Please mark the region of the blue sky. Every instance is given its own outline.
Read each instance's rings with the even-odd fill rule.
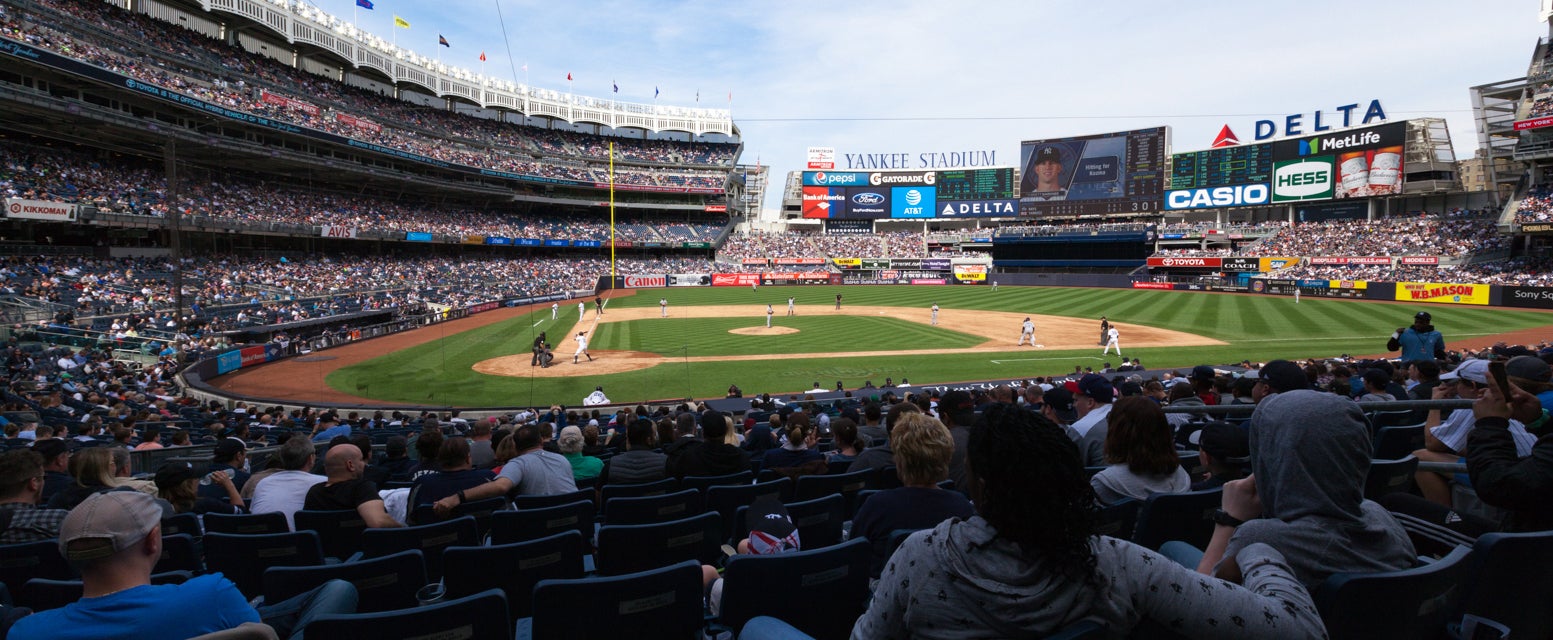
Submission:
[[[359,27],[391,39],[395,13],[413,24],[396,34],[400,46],[479,72],[482,50],[487,74],[509,79],[527,63],[527,80],[537,87],[566,90],[571,72],[576,93],[608,97],[615,82],[621,99],[651,103],[656,86],[661,104],[701,106],[731,107],[747,147],[741,160],[771,165],[776,186],[787,171],[802,168],[807,146],[832,146],[840,153],[909,153],[992,150],[1001,166],[1017,165],[1019,141],[1170,124],[1174,152],[1206,149],[1224,123],[1248,142],[1254,121],[1380,99],[1392,120],[1429,116],[1448,118],[1457,158],[1468,158],[1477,147],[1467,87],[1522,76],[1539,36],[1547,35],[1535,0],[1228,2],[945,2],[940,1],[791,2],[451,0],[435,2],[375,0],[376,11],[359,11]],[[310,0],[324,10],[349,21],[355,0]],[[438,34],[448,38],[452,48],[437,47]],[[775,192],[764,206],[781,206]]]

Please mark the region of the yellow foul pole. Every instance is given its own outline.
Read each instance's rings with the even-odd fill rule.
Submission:
[[[614,288],[615,278],[615,200],[614,177],[614,157],[613,153],[614,145],[611,140],[608,147],[609,163],[609,202],[610,224],[610,287]]]

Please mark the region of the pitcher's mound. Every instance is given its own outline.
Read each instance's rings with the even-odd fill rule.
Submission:
[[[528,377],[545,378],[590,376],[640,370],[654,366],[664,361],[663,357],[656,354],[633,351],[591,351],[595,359],[590,362],[585,358],[578,364],[572,364],[569,352],[564,358],[559,352],[551,367],[538,367],[530,366],[532,355],[527,353],[497,357],[478,362],[472,366],[474,371],[485,374],[512,377]]]
[[[769,328],[761,326],[759,327],[751,327],[731,329],[729,333],[740,335],[757,335],[761,336],[782,335],[798,333],[800,331],[794,328],[778,326]]]

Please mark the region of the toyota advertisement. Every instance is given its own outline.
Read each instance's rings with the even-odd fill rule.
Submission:
[[[1404,173],[1403,154],[1406,138],[1406,122],[1389,124],[1271,142],[1273,162],[1272,199],[1274,203],[1397,195],[1401,193]]]

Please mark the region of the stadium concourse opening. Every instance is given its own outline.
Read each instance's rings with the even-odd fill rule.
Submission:
[[[1035,351],[1097,348],[1094,319],[995,311],[940,309],[936,327],[982,337],[987,341],[968,348],[889,350],[868,350],[864,344],[857,351],[837,352],[737,355],[674,357],[636,351],[591,351],[594,361],[573,365],[567,357],[571,350],[558,348],[556,363],[547,369],[530,366],[532,354],[525,352],[491,358],[473,364],[473,370],[482,374],[515,377],[578,377],[640,370],[671,362],[766,361],[778,358],[830,358],[973,353],[1009,353],[1032,348],[1016,346],[1024,317],[1031,317],[1036,325],[1036,336],[1043,347]],[[776,324],[769,330],[765,328],[765,304],[674,307],[670,308],[670,318],[749,318],[752,325],[729,332],[754,338],[797,331],[780,325],[787,309],[778,307]],[[1194,334],[1139,325],[1117,324],[1126,348],[1225,345],[1221,341]],[[795,309],[798,317],[828,315],[893,318],[931,325],[931,311],[925,308],[878,306],[846,306],[839,311],[828,305],[798,305]],[[604,316],[556,333],[568,335],[598,324],[659,319],[660,310],[652,307],[611,308]]]

